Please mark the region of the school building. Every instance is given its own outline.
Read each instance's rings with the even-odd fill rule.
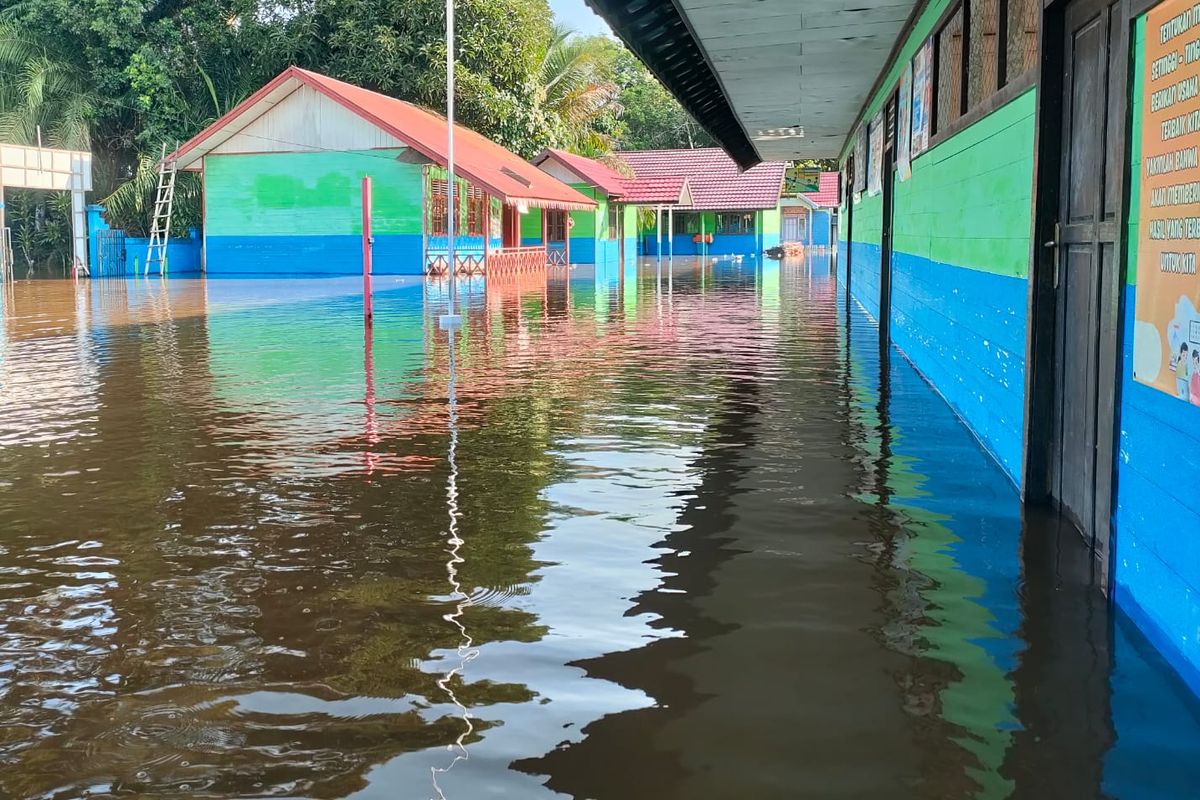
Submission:
[[[1027,504],[1056,510],[1093,548],[1095,581],[1143,630],[1194,689],[1200,691],[1200,360],[1200,157],[1200,9],[1185,0],[903,0],[825,13],[788,0],[754,2],[679,0],[648,8],[638,0],[589,0],[617,32],[743,168],[768,160],[831,158],[839,163],[838,271],[849,298],[873,315],[885,336],[936,388],[1004,470]]]

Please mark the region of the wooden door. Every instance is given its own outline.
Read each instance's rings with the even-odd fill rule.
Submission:
[[[880,346],[886,348],[890,340],[890,313],[892,289],[893,235],[894,201],[894,181],[896,114],[896,99],[894,95],[888,101],[885,112],[885,140],[882,177],[882,218],[880,272],[879,320]]]
[[[1122,200],[1124,93],[1127,57],[1121,4],[1096,0],[1077,0],[1066,7],[1064,18],[1061,151],[1058,224],[1054,239],[1046,244],[1053,249],[1055,328],[1049,490],[1062,514],[1075,524],[1093,547],[1104,582],[1107,577],[1112,489],[1117,363],[1119,264],[1119,224]]]

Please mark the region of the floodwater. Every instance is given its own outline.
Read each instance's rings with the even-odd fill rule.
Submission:
[[[445,285],[377,279],[376,322],[365,332],[356,279],[25,281],[4,288],[0,340],[0,798],[150,797],[569,798],[600,800],[799,798],[1195,798],[1200,784],[1200,706],[1134,628],[1087,585],[1087,556],[1049,520],[1023,520],[1015,490],[903,357],[880,350],[874,324],[840,293],[828,260],[763,265],[744,261],[643,267],[624,276],[523,276],[461,286],[466,326],[453,340],[436,323],[446,304]]]

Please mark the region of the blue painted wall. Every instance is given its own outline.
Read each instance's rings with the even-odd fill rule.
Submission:
[[[831,213],[825,210],[817,210],[812,213],[811,226],[812,224],[811,238],[812,246],[817,247],[828,246],[832,243],[830,239]]]
[[[761,246],[761,238],[755,234],[714,234],[712,244],[706,246],[705,253],[714,256],[750,254],[758,253],[765,248]],[[677,256],[694,256],[699,254],[700,246],[693,241],[693,234],[678,234],[671,237],[674,249],[673,254]],[[658,255],[658,243],[654,233],[642,236],[643,246],[643,254],[650,256]],[[671,248],[664,234],[662,245],[662,255],[667,256]],[[779,234],[773,234],[774,244],[767,247],[779,245]]]
[[[1136,282],[1138,265],[1135,245],[1130,247],[1124,291],[1124,327],[1117,479],[1115,576],[1117,600],[1195,691],[1200,694],[1200,480],[1200,408],[1135,381],[1132,374],[1135,337]],[[1145,66],[1145,16],[1138,20],[1133,33],[1134,59],[1131,118],[1140,119],[1145,100],[1142,82]],[[1131,211],[1126,233],[1129,243],[1137,243],[1141,202],[1139,181],[1132,180],[1129,206]],[[1143,173],[1139,135],[1131,136],[1130,175]]]
[[[209,236],[207,240],[207,271],[209,275],[302,274],[349,275],[362,273],[362,235],[295,236],[291,235],[258,236]],[[373,275],[422,275],[422,237],[418,235],[380,235],[375,237],[373,257]]]

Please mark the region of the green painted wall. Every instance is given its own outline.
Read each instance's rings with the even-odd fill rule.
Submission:
[[[853,216],[853,242],[881,245],[882,221],[882,193],[872,197],[863,192],[858,202],[854,203]]]
[[[540,241],[542,236],[542,210],[534,208],[527,213],[521,216],[520,226],[522,239],[535,239]]]
[[[573,238],[595,238],[597,233],[597,210],[585,210],[569,212],[574,223],[569,234]],[[573,188],[588,197],[600,203],[600,209],[606,211],[606,205],[603,194],[592,187],[585,184],[574,184]]]
[[[206,234],[212,236],[297,235],[361,234],[361,179],[365,174],[373,177],[373,229],[376,234],[422,234],[422,166],[397,161],[398,150],[237,155],[208,155],[204,160]]]
[[[761,232],[768,235],[773,234],[779,234],[781,231],[781,208],[778,206],[773,209],[768,209],[761,212]]]
[[[910,180],[895,183],[894,249],[942,263],[1022,278],[1028,277],[1033,199],[1033,176],[1036,92],[1031,90],[914,160]],[[878,243],[882,210],[882,194],[869,200],[877,210],[854,219],[855,240]]]

